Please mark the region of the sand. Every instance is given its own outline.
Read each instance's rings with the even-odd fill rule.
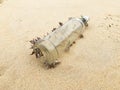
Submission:
[[[0,66],[0,90],[120,90],[120,0],[2,0],[0,7]],[[32,50],[29,49],[31,45],[28,41],[38,36],[43,37],[46,33],[51,31],[53,27],[58,27],[58,23],[59,21],[63,22],[67,21],[68,17],[78,17],[81,15],[87,15],[90,17],[89,26],[84,33],[84,38],[76,41],[76,43],[70,50],[70,52],[66,53],[65,56],[60,58],[61,64],[55,68],[47,70],[40,66],[40,60],[35,58],[35,56],[31,56],[30,54]]]

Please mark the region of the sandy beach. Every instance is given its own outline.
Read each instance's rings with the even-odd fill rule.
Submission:
[[[120,0],[0,0],[0,59],[0,90],[120,90]],[[64,22],[63,23],[67,21],[69,17],[79,17],[82,15],[86,15],[90,17],[90,21],[88,22],[89,26],[88,26],[83,34],[84,38],[77,40],[75,45],[72,46],[69,52],[58,60],[62,63],[55,68],[47,70],[40,66],[40,60],[35,58],[36,57],[29,54],[33,51],[30,48],[31,45],[29,41],[37,37],[43,37],[46,33],[51,31],[54,27],[58,27],[58,21]]]

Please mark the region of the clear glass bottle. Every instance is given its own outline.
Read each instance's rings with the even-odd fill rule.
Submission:
[[[58,63],[57,60],[65,51],[69,49],[69,48],[73,43],[83,32],[86,26],[87,28],[88,24],[87,23],[89,18],[86,16],[84,16],[80,18],[72,18],[70,19],[65,23],[61,26],[60,26],[55,30],[42,39],[37,40],[33,46],[33,51],[35,54],[38,53],[41,59],[42,61],[43,59],[43,63],[48,67],[53,67]],[[38,52],[36,50],[37,48]]]

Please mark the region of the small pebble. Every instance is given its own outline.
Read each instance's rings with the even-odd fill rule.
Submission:
[[[111,25],[108,26],[111,27]]]
[[[73,44],[77,43],[75,42],[74,40]]]
[[[83,38],[84,38],[84,36],[82,34],[78,37]]]

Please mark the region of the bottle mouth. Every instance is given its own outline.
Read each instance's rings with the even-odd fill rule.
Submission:
[[[88,23],[87,22],[89,21],[89,17],[87,16],[81,16],[81,18],[86,27],[88,26]]]
[[[86,21],[87,23],[89,20],[89,16],[83,16],[83,17]]]

